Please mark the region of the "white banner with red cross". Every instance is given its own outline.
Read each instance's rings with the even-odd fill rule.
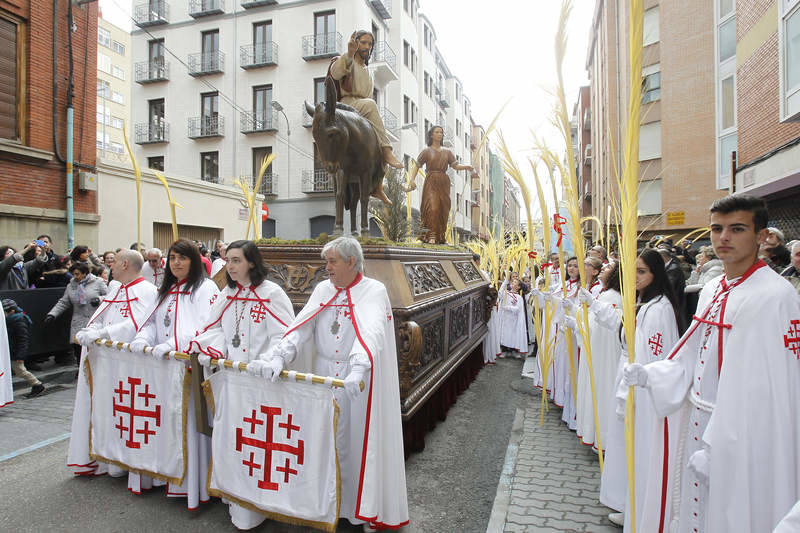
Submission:
[[[203,385],[207,401],[214,414],[214,427],[212,439],[212,466],[209,472],[209,494],[223,498],[282,522],[312,527],[326,531],[335,531],[339,516],[340,486],[335,436],[339,408],[328,386],[282,381],[275,383],[235,370],[223,370],[212,375]]]
[[[95,345],[89,349],[87,360],[91,399],[90,458],[113,464],[131,471],[152,476],[178,485],[182,484],[186,468],[185,432],[188,403],[189,382],[185,362],[166,359],[158,360],[151,356]]]

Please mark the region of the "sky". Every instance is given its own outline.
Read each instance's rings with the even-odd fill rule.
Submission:
[[[451,71],[459,78],[471,103],[473,119],[486,128],[506,101],[511,99],[496,127],[502,131],[514,158],[526,177],[528,187],[535,197],[535,187],[527,158],[532,155],[532,130],[554,148],[562,149],[563,145],[559,135],[548,123],[553,112],[556,71],[553,45],[561,4],[558,0],[420,0],[420,11],[426,15],[433,25],[437,36],[437,45]],[[573,7],[568,26],[568,46],[563,69],[569,114],[576,100],[579,87],[588,83],[585,61],[595,0],[573,0]],[[131,0],[99,0],[104,18],[125,29],[130,29]],[[527,218],[523,207],[522,220]]]

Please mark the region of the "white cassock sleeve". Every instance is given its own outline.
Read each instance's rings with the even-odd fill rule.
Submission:
[[[198,351],[204,354],[217,358],[224,358],[227,354],[227,345],[222,325],[222,317],[227,307],[233,303],[227,298],[233,293],[229,287],[225,287],[220,293],[212,305],[209,314],[210,322],[190,343],[188,350],[192,352]]]

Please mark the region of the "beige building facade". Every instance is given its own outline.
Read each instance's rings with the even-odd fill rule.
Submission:
[[[641,128],[639,154],[639,230],[644,240],[655,234],[673,235],[676,239],[694,229],[707,225],[709,204],[727,193],[727,185],[718,180],[716,112],[717,94],[715,13],[714,2],[673,2],[646,0],[643,35]],[[586,64],[591,82],[591,166],[592,214],[605,221],[609,206],[617,201],[617,178],[624,169],[624,149],[629,87],[628,6],[623,0],[598,0],[595,7]]]
[[[130,123],[131,73],[131,37],[129,33],[104,19],[101,12],[98,17],[97,76],[97,160],[105,160],[116,163],[129,163],[129,158],[124,146],[123,127]]]
[[[471,178],[472,194],[471,233],[481,239],[488,240],[491,213],[490,190],[489,161],[488,143],[479,144],[485,135],[484,127],[473,123],[471,129],[471,141],[472,159],[471,164],[475,171]]]

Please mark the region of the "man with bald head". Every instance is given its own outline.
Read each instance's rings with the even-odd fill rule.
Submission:
[[[157,288],[142,276],[143,259],[141,254],[134,250],[120,250],[111,268],[114,280],[110,282],[106,296],[86,326],[76,334],[77,341],[84,346],[91,346],[97,339],[104,338],[125,342],[130,342],[155,305],[157,294]],[[74,469],[74,474],[92,476],[106,473],[115,476],[124,474],[121,469],[92,460],[89,456],[89,427],[91,412],[91,406],[88,382],[84,374],[84,364],[87,350],[83,349],[81,357],[73,416],[71,437],[68,458],[68,466]]]

